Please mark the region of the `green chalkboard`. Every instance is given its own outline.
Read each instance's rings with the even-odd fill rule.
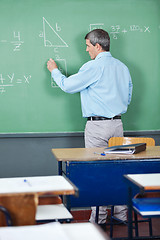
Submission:
[[[73,95],[62,92],[51,80],[50,74],[46,67],[46,63],[50,57],[56,59],[61,70],[68,76],[77,72],[82,65],[90,59],[88,54],[85,50],[85,42],[84,37],[87,32],[95,28],[103,28],[109,32],[111,39],[111,54],[126,64],[130,70],[134,86],[132,102],[127,112],[123,117],[124,126],[125,130],[155,130],[160,129],[160,20],[160,0],[153,0],[85,0],[0,0],[0,133],[51,132],[66,132],[83,131],[86,119],[82,119],[80,99],[79,93]]]

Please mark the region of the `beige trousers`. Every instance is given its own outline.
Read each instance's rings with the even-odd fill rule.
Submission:
[[[95,147],[107,147],[108,145],[108,140],[112,137],[122,137],[123,135],[123,125],[121,119],[116,119],[114,120],[91,121],[87,121],[85,129],[85,146],[86,148]],[[115,206],[114,209],[114,215],[115,217],[125,221],[127,218],[127,207],[125,206]],[[100,206],[99,209],[99,215],[98,224],[102,224],[106,222],[107,214],[107,206]],[[92,212],[90,218],[90,222],[95,222],[96,208],[97,207],[92,207]]]

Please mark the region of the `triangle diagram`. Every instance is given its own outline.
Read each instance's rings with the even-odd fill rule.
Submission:
[[[43,16],[43,27],[44,39],[44,43],[45,47],[68,47],[68,45],[66,43],[60,36],[53,28],[45,18]]]

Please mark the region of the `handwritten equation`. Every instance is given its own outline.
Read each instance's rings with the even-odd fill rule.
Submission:
[[[6,88],[10,87],[14,87],[17,84],[25,84],[29,85],[30,84],[31,76],[32,75],[27,74],[19,76],[21,77],[17,76],[16,75],[15,73],[9,74],[3,75],[5,74],[0,73],[0,93],[2,94],[6,92]]]
[[[39,37],[44,40],[42,43],[45,48],[52,48],[52,54],[54,58],[57,62],[60,70],[63,74],[67,76],[67,62],[65,58],[61,54],[60,48],[64,48],[68,49],[69,45],[66,40],[62,36],[64,35],[63,30],[59,23],[55,22],[51,23],[44,17],[42,19],[42,31],[39,32]],[[100,29],[105,29],[109,32],[111,39],[118,40],[120,36],[122,36],[133,33],[138,33],[151,34],[151,27],[147,25],[134,24],[126,26],[125,27],[119,24],[114,24],[106,27],[104,22],[99,23],[93,23],[89,24],[89,31],[99,28]],[[29,84],[31,79],[31,75],[22,75],[21,77],[17,77],[15,73],[3,75],[0,72],[0,94],[4,93],[8,87],[12,87],[16,84]],[[23,47],[24,39],[20,31],[12,31],[11,36],[10,34],[10,39],[2,38],[4,36],[1,34],[0,44],[8,49],[8,45],[12,45],[12,52],[20,52]],[[51,78],[51,87],[58,87],[56,83]],[[160,31],[160,24],[158,28]]]
[[[121,25],[113,25],[109,26],[108,31],[110,35],[113,39],[117,40],[120,34],[126,34],[132,32],[146,33],[150,33],[151,32],[150,27],[151,26],[146,26],[136,25],[132,24],[134,25],[131,25],[127,27],[121,27]],[[104,25],[106,24],[102,23],[97,23],[95,24],[91,24],[89,25],[89,29],[90,31],[96,29],[101,29],[105,27]]]
[[[118,35],[121,34],[119,33],[126,34],[130,32],[148,33],[150,33],[150,27],[148,26],[135,25],[131,25],[127,28],[123,28],[119,25],[115,25],[114,27],[114,25],[110,27],[111,29],[110,33],[113,38],[114,39],[118,39]]]
[[[13,51],[16,52],[21,50],[21,47],[23,43],[24,45],[24,41],[21,40],[21,35],[20,31],[13,31],[13,33],[11,37],[11,40],[2,39],[0,40],[1,44],[11,44],[13,47]]]

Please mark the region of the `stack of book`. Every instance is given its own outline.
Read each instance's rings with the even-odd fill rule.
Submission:
[[[107,154],[107,153],[110,154],[135,154],[140,152],[146,150],[146,143],[139,143],[137,144],[123,145],[119,145],[106,148],[105,147],[104,153]]]

